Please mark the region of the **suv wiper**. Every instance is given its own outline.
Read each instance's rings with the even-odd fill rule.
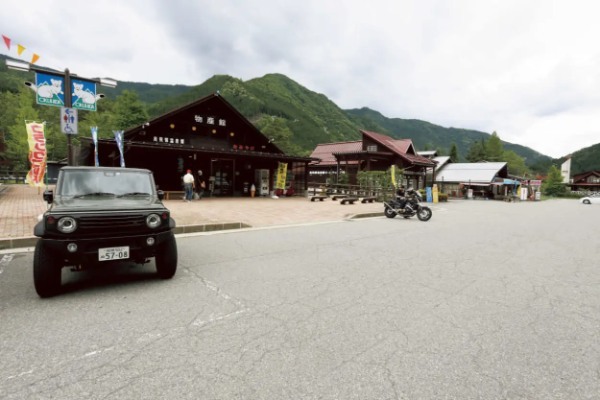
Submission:
[[[141,192],[131,192],[129,193],[125,193],[117,196],[117,197],[134,196],[150,196],[150,194],[149,193]]]
[[[75,195],[74,198],[80,198],[90,196],[115,196],[115,194],[114,193],[100,192],[93,192],[91,193],[82,194],[78,195]]]

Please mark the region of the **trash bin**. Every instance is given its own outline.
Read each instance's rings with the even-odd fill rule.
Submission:
[[[541,200],[541,193],[540,191],[536,191],[535,194],[535,200],[537,201]]]

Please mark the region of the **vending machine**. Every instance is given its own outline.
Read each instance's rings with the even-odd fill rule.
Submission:
[[[269,169],[256,169],[255,172],[255,176],[256,196],[269,196]]]

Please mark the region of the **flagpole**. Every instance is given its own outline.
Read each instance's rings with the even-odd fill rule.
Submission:
[[[65,108],[72,108],[72,99],[71,88],[70,73],[68,68],[64,71],[65,87],[65,91],[64,96],[65,104]],[[67,165],[72,166],[73,164],[73,158],[72,141],[71,134],[66,134],[67,138]]]

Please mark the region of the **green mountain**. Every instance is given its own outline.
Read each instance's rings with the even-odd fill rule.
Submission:
[[[457,145],[459,156],[464,157],[474,142],[488,139],[491,134],[479,131],[453,128],[446,128],[423,121],[397,118],[388,118],[376,111],[366,108],[347,110],[340,109],[324,95],[309,90],[282,74],[269,74],[262,77],[246,81],[223,75],[214,76],[202,84],[179,96],[170,97],[152,106],[150,110],[151,116],[167,112],[175,108],[217,91],[247,118],[256,124],[264,117],[278,117],[283,119],[287,127],[293,133],[292,141],[302,149],[305,154],[309,154],[317,144],[360,139],[359,129],[373,130],[397,138],[410,138],[418,149],[437,149],[448,155],[453,142]],[[529,166],[550,164],[553,159],[527,147],[503,141],[505,149],[513,151],[520,156],[525,158]]]
[[[447,155],[453,143],[457,146],[459,156],[462,160],[474,142],[488,139],[491,134],[473,130],[454,128],[447,128],[424,121],[413,119],[388,118],[376,111],[366,108],[345,110],[359,125],[363,125],[395,138],[410,138],[417,149],[439,149]],[[510,150],[524,158],[529,166],[551,163],[551,158],[525,146],[502,141],[505,150]]]
[[[275,117],[281,119],[292,134],[291,141],[301,149],[301,153],[307,155],[320,143],[360,139],[359,126],[354,123],[345,112],[323,95],[310,91],[282,74],[268,74],[263,77],[246,81],[223,75],[214,76],[202,84],[191,88],[187,93],[165,99],[149,108],[150,114],[154,116],[164,113],[217,91],[241,113],[252,122],[260,126],[261,119]]]

